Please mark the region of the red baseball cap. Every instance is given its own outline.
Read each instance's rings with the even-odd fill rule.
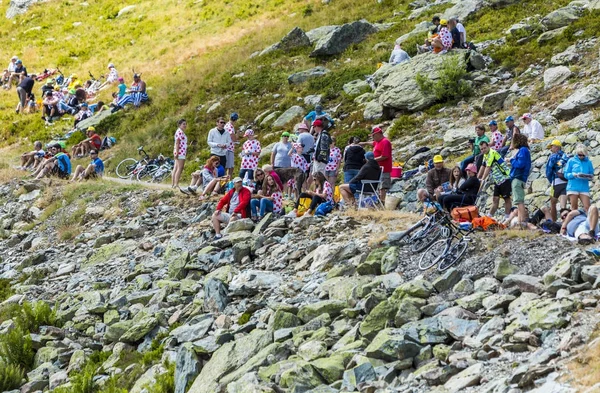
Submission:
[[[372,130],[371,134],[381,133],[383,132],[381,128],[379,127],[374,127]]]
[[[317,126],[322,127],[323,125],[323,124],[322,120],[318,119],[314,121],[312,125],[313,125],[313,127]]]

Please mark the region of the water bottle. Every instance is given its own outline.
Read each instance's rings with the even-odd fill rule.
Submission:
[[[248,173],[250,172],[246,171],[243,179],[243,186],[247,186],[248,184],[249,178]]]

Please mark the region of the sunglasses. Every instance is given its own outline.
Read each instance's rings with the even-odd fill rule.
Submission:
[[[565,220],[568,214],[569,213],[564,213],[566,214],[562,214],[561,217],[562,220]]]
[[[259,173],[258,172],[257,177],[260,176],[264,176],[264,173]]]
[[[578,157],[585,157],[585,154],[577,154]]]
[[[225,124],[225,122],[223,121],[219,121],[218,124]]]

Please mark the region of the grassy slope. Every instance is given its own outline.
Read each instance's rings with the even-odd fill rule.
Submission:
[[[58,65],[68,72],[76,72],[83,76],[89,70],[99,74],[108,61],[115,62],[129,82],[132,67],[141,72],[151,88],[152,106],[110,117],[102,126],[102,130],[118,137],[120,141],[114,162],[132,153],[137,145],[144,144],[154,153],[169,153],[176,120],[185,116],[192,125],[188,130],[192,157],[206,158],[205,139],[207,131],[213,126],[215,117],[235,110],[241,114],[240,124],[251,122],[258,114],[270,109],[284,110],[308,94],[324,94],[327,106],[342,104],[338,112],[348,114],[337,130],[344,138],[353,133],[364,134],[369,123],[362,121],[361,110],[340,91],[343,84],[373,72],[377,62],[387,59],[389,50],[372,51],[374,43],[389,42],[411,30],[414,24],[447,7],[439,5],[412,22],[393,15],[399,11],[409,15],[408,0],[386,0],[381,3],[334,0],[328,6],[316,1],[265,0],[259,1],[180,1],[170,0],[122,2],[109,0],[100,2],[78,3],[66,1],[52,1],[33,6],[28,13],[0,26],[0,36],[4,45],[0,49],[0,59],[7,59],[15,53],[22,57],[31,71]],[[261,58],[248,59],[250,54],[278,40],[295,25],[306,30],[323,25],[350,22],[364,17],[373,22],[400,22],[390,30],[376,34],[361,44],[351,46],[345,53],[327,61],[308,58],[309,48],[288,54],[277,52]],[[533,62],[548,58],[574,41],[573,33],[583,28],[587,37],[596,34],[598,14],[593,13],[574,24],[562,38],[540,47],[534,40],[523,46],[510,39],[504,47],[492,48],[489,52],[499,66],[522,69]],[[475,41],[500,37],[511,24],[534,12],[542,15],[565,4],[567,0],[546,1],[530,0],[500,9],[484,9],[466,21],[469,37]],[[0,93],[0,138],[9,143],[21,137],[46,138],[55,130],[44,128],[38,116],[16,117],[13,111],[16,98],[14,91]],[[297,86],[288,86],[286,78],[290,73],[317,65],[324,65],[334,71],[326,77]],[[278,138],[271,128],[256,128],[265,145]],[[116,18],[116,13],[126,5],[136,5],[134,12]],[[207,115],[206,108],[216,101],[222,102],[218,111]],[[0,13],[4,13],[8,3],[1,3]],[[241,78],[231,77],[242,72],[246,75]],[[412,42],[406,45],[410,52],[414,46]],[[423,37],[416,37],[413,42],[421,42]],[[419,123],[407,122],[412,128]],[[73,22],[84,22],[75,28]]]

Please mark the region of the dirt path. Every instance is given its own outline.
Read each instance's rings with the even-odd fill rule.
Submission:
[[[117,183],[125,185],[138,185],[149,188],[156,189],[169,190],[173,190],[170,185],[162,183],[156,183],[142,182],[135,180],[117,178],[115,177],[103,176],[103,179]]]

